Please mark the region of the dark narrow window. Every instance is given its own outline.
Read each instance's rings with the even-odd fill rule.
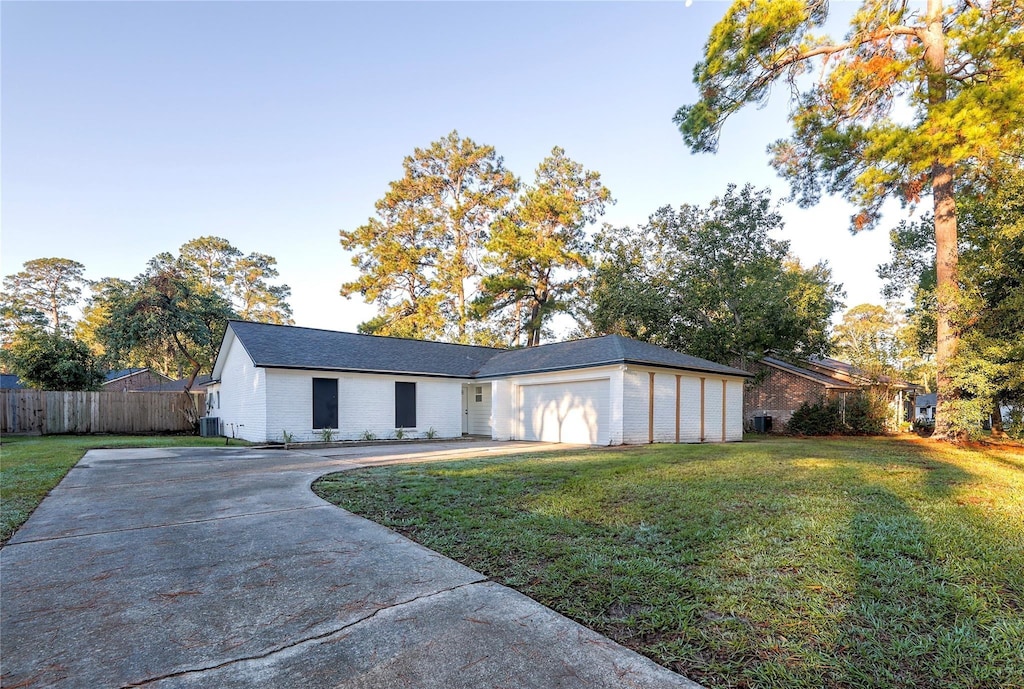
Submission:
[[[395,428],[416,428],[416,384],[408,382],[395,382]]]
[[[323,429],[327,428],[334,429],[338,428],[338,381],[334,379],[313,378],[313,429]]]

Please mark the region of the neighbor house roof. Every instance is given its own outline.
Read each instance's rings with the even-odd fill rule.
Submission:
[[[549,372],[606,365],[624,364],[645,365],[700,372],[705,372],[747,377],[752,376],[745,371],[618,335],[608,335],[599,337],[555,343],[530,348],[502,351],[494,355],[478,373],[478,377],[495,377],[522,374]]]
[[[849,363],[827,357],[814,357],[808,360],[809,365],[818,369],[822,369],[828,374],[843,377],[853,382],[872,384],[878,383],[906,390],[919,389],[917,385],[896,379],[886,375],[873,375]]]
[[[24,389],[25,387],[21,382],[19,376],[12,374],[0,374],[0,389]]]
[[[129,368],[107,372],[105,379],[103,385],[125,378],[129,377],[148,371],[148,368]]]
[[[144,387],[139,391],[146,392],[183,391],[190,378],[186,377],[175,380],[168,380],[155,385]],[[212,382],[212,376],[208,374],[202,374],[197,376],[193,384],[192,389],[194,391],[201,389],[208,385]]]
[[[929,394],[917,395],[915,403],[918,408],[923,408],[931,406],[936,406],[937,400],[937,393],[927,393]]]
[[[772,367],[804,378],[820,384],[827,389],[849,390],[852,391],[860,389],[857,385],[843,380],[838,379],[816,371],[798,366],[794,364],[772,357],[764,357],[761,362]]]
[[[513,350],[357,334],[289,326],[231,321],[224,340],[235,337],[257,367],[407,374],[467,378],[484,378],[575,369],[618,364],[636,364],[747,377],[751,375],[745,371],[616,335],[543,345],[538,347]],[[214,369],[214,378],[220,376],[220,355]]]

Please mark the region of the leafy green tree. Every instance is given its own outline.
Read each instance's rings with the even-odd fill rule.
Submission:
[[[90,283],[91,295],[83,311],[82,318],[75,324],[74,333],[75,338],[86,345],[96,357],[110,368],[118,368],[121,362],[107,360],[105,348],[99,330],[110,321],[110,309],[109,304],[113,295],[126,293],[130,288],[130,282],[117,278],[104,278]],[[128,365],[136,362],[123,362]]]
[[[84,266],[79,262],[64,258],[41,258],[24,262],[22,271],[5,277],[3,281],[4,295],[2,309],[4,320],[4,331],[9,334],[23,327],[34,327],[44,325],[55,333],[68,333],[72,324],[67,310],[76,304],[82,293],[84,282]]]
[[[16,333],[10,346],[0,351],[0,360],[7,370],[17,375],[23,384],[35,389],[74,391],[98,389],[104,377],[93,354],[85,344],[57,332],[48,332],[40,328],[23,328]]]
[[[938,403],[937,437],[957,435],[946,421],[945,407],[956,399],[956,387],[951,384],[949,364],[956,357],[959,334],[950,317],[959,302],[956,181],[975,177],[1019,148],[1024,138],[1024,63],[1024,4],[1017,0],[966,1],[946,7],[943,0],[928,0],[923,8],[918,3],[864,1],[853,16],[847,38],[837,41],[817,33],[828,17],[828,4],[819,0],[735,0],[709,37],[704,58],[693,70],[701,100],[678,109],[675,120],[692,151],[715,152],[723,122],[746,104],[765,101],[774,83],[785,79],[791,90],[793,137],[771,145],[772,164],[790,183],[801,204],[814,204],[823,192],[842,195],[860,207],[851,224],[856,231],[878,223],[882,202],[893,197],[912,204],[930,190],[933,205],[936,264]]]
[[[917,340],[914,328],[907,324],[897,305],[883,306],[875,304],[861,304],[847,310],[833,332],[833,349],[838,357],[854,365],[876,379],[888,377],[920,383],[925,389],[933,388],[934,372],[934,361],[921,356],[916,345]]]
[[[768,236],[783,225],[767,190],[757,191],[748,185],[739,190],[731,184],[723,196],[715,199],[707,208],[685,205],[676,210],[666,206],[657,211],[644,228],[606,233],[599,240],[602,256],[595,274],[591,320],[595,332],[618,332],[709,359],[742,366],[769,353],[796,359],[827,353],[830,315],[841,305],[841,288],[831,282],[831,273],[825,263],[806,268],[789,254],[789,243]]]
[[[184,271],[172,255],[164,253],[151,260],[146,272],[135,278],[126,290],[110,289],[104,296],[105,308],[109,309],[109,318],[98,330],[98,335],[109,356],[127,358],[136,350],[150,351],[154,348],[172,350],[186,362],[190,371],[189,389],[202,369],[212,370],[215,353],[228,319],[234,316],[231,304],[218,293],[207,290]]]
[[[520,343],[520,333],[525,333],[526,346],[538,346],[545,326],[554,313],[571,311],[581,298],[589,264],[590,245],[584,231],[603,213],[605,205],[612,202],[609,190],[601,183],[599,173],[584,170],[582,166],[566,156],[564,149],[556,147],[537,169],[535,186],[526,189],[513,208],[495,223],[485,247],[487,251],[482,263],[491,271],[482,281],[481,294],[476,301],[477,312],[486,319],[504,311],[511,312],[513,343]]]
[[[388,193],[376,203],[377,217],[352,231],[340,231],[341,246],[354,253],[352,261],[360,270],[360,277],[341,286],[341,295],[348,297],[358,292],[368,303],[377,303],[379,315],[359,327],[363,331],[381,334],[446,340],[467,343],[484,343],[491,337],[472,321],[471,305],[480,279],[482,250],[490,227],[519,185],[491,146],[480,145],[454,132],[405,158],[403,178],[391,183]]]

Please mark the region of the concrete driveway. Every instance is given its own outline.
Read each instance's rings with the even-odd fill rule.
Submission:
[[[239,449],[98,450],[87,453],[0,553],[0,684],[4,687],[259,687],[316,689],[330,687],[404,688],[573,687],[698,687],[693,683],[461,565],[377,525],[324,502],[308,489],[313,480],[326,472],[379,463],[422,461],[551,449],[535,443],[456,442],[292,452]]]

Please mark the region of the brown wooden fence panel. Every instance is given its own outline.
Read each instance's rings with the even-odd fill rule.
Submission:
[[[58,434],[67,433],[129,433],[187,432],[194,430],[195,409],[204,410],[204,395],[195,395],[191,399],[181,392],[70,392],[26,390],[1,390],[0,395],[0,433]]]

